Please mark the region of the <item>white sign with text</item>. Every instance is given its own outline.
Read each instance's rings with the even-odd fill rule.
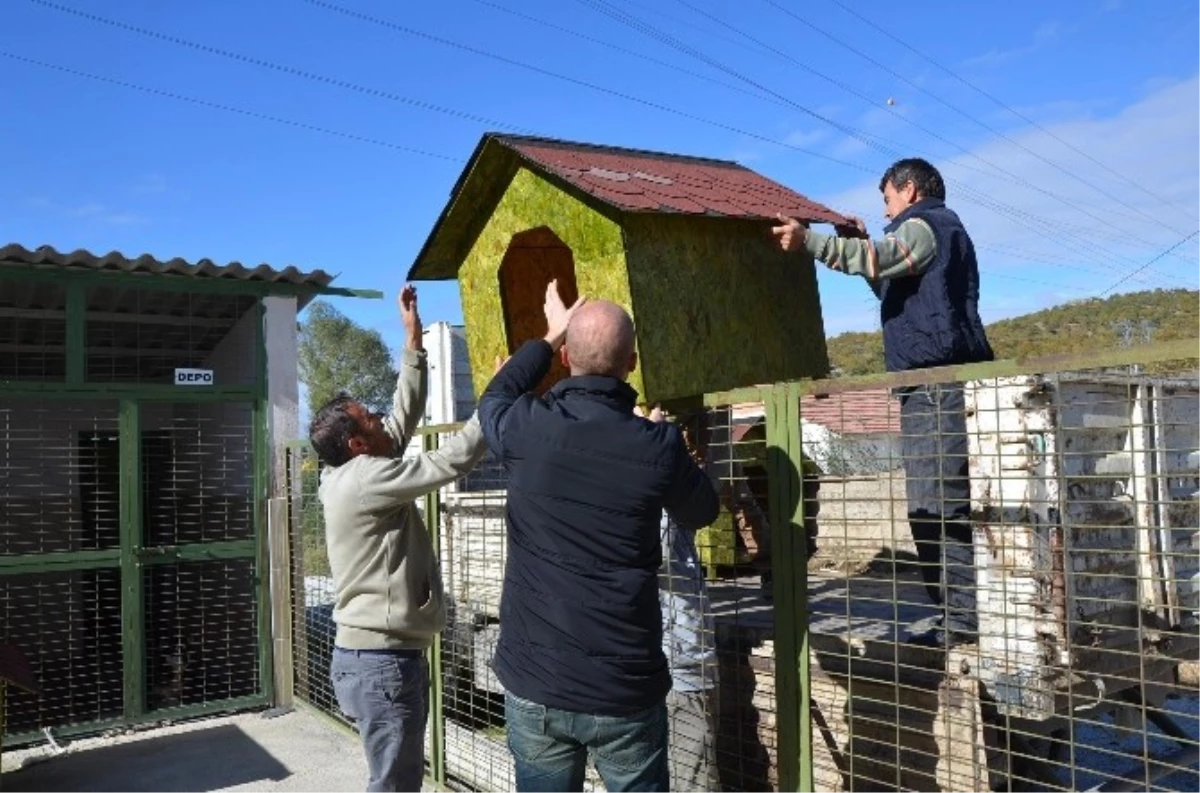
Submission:
[[[176,368],[174,381],[175,385],[187,386],[206,385],[214,385],[214,380],[213,370],[209,369],[181,368]]]

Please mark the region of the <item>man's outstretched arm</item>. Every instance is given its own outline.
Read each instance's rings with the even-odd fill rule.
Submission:
[[[877,241],[864,236],[845,237],[828,235],[810,230],[802,223],[793,219],[780,217],[781,225],[772,229],[782,249],[789,251],[803,249],[832,269],[849,274],[861,275],[872,282],[918,275],[932,263],[936,253],[936,243],[932,230],[925,221],[915,217],[907,220],[894,232]]]

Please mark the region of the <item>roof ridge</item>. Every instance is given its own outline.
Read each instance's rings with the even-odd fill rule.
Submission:
[[[530,136],[488,132],[485,136],[511,148],[510,141],[514,143],[532,143],[593,152],[605,152],[619,154],[643,156],[651,158],[691,162],[734,167],[744,170],[752,170],[737,161],[652,150],[591,143],[539,136]]]

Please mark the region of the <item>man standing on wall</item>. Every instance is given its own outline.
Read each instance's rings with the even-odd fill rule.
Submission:
[[[415,287],[405,286],[398,300],[407,338],[391,414],[373,414],[351,397],[339,396],[318,410],[310,425],[310,440],[324,466],[318,494],[323,505],[328,555],[335,592],[336,637],[330,673],[340,710],[355,721],[363,742],[370,776],[367,791],[420,791],[424,772],[424,739],[428,710],[429,677],[425,653],[446,622],[442,580],[429,536],[414,501],[467,474],[487,451],[476,416],[438,449],[404,460],[403,453],[425,410],[428,373]]]
[[[660,520],[664,508],[685,531],[708,525],[718,516],[718,497],[707,476],[690,458],[678,428],[634,415],[637,393],[625,382],[637,363],[634,323],[622,308],[608,301],[578,302],[568,310],[552,281],[545,295],[546,337],[525,343],[497,373],[479,401],[479,416],[489,446],[507,470],[507,559],[501,603],[501,631],[492,666],[506,691],[506,725],[519,790],[581,791],[587,760],[592,759],[608,791],[669,789],[666,697],[672,681],[662,647],[662,618],[658,597],[658,571],[661,561]],[[540,398],[533,392],[559,350],[570,374]]]
[[[863,221],[854,218],[854,227],[838,229],[838,238],[814,232],[797,220],[780,216],[780,224],[772,231],[784,251],[803,250],[832,269],[865,278],[880,299],[886,369],[897,371],[988,361],[994,357],[978,313],[979,275],[974,246],[958,215],[945,206],[945,184],[939,172],[928,162],[916,158],[896,161],[879,181],[889,223],[881,240],[868,239]],[[909,521],[929,596],[943,609],[941,625],[912,640],[930,646],[949,646],[974,640],[978,627],[976,608],[964,396],[961,383],[943,383],[898,389]]]

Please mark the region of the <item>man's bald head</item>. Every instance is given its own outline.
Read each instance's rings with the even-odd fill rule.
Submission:
[[[571,318],[567,331],[565,344],[571,375],[607,375],[625,379],[636,365],[634,325],[630,316],[623,308],[609,301],[591,301],[580,307]]]

